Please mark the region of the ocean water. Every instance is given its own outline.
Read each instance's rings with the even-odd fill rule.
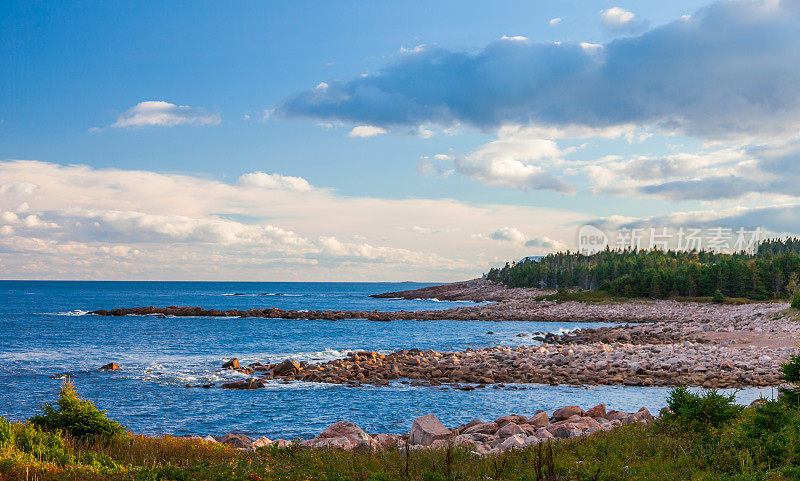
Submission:
[[[243,363],[273,362],[288,358],[318,362],[344,357],[351,350],[391,351],[412,348],[446,350],[532,344],[531,336],[517,336],[537,332],[563,332],[582,327],[597,327],[604,323],[448,321],[319,321],[234,318],[159,318],[151,316],[102,317],[86,314],[93,309],[142,306],[187,305],[221,309],[278,307],[285,309],[400,310],[441,309],[475,303],[428,300],[372,299],[369,294],[418,288],[429,284],[403,283],[244,283],[222,282],[74,282],[0,281],[0,416],[19,421],[36,414],[39,405],[55,400],[62,380],[51,378],[69,376],[82,394],[135,432],[146,434],[222,434],[231,432],[289,438],[313,436],[335,421],[352,420],[369,432],[406,432],[415,417],[432,412],[450,426],[476,418],[489,419],[511,413],[531,414],[539,409],[551,410],[571,403],[589,407],[604,401],[610,409],[635,410],[644,405],[655,412],[665,405],[668,388],[512,385],[499,389],[489,387],[468,392],[444,388],[412,387],[399,383],[386,387],[352,387],[311,383],[270,382],[265,389],[253,391],[187,388],[186,384],[219,383],[248,376],[219,369],[222,363],[235,356]],[[737,392],[740,403],[774,394],[771,389],[748,389]],[[112,361],[123,367],[117,372],[98,372],[97,368]]]

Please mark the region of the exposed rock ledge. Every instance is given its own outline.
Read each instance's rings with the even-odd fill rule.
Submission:
[[[124,308],[92,311],[91,314],[110,316],[139,315],[157,315],[187,317],[241,317],[310,320],[331,320],[364,319],[376,321],[409,320],[431,321],[437,320],[537,321],[542,322],[555,321],[566,322],[577,321],[628,322],[633,323],[663,321],[710,321],[751,315],[773,313],[787,308],[785,303],[765,303],[741,305],[725,305],[667,300],[647,301],[634,301],[617,304],[591,304],[579,302],[528,301],[508,300],[487,305],[459,307],[432,311],[391,311],[297,310],[286,310],[272,307],[263,309],[237,310],[221,310],[182,306]]]

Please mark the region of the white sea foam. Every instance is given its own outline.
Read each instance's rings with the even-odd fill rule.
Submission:
[[[65,312],[60,312],[56,313],[56,315],[61,316],[82,316],[89,315],[89,311],[79,310],[78,309],[74,310]]]
[[[304,294],[298,294],[276,293],[272,293],[266,292],[268,293],[224,293],[220,295],[224,296],[249,297],[273,296],[280,297],[302,297]]]

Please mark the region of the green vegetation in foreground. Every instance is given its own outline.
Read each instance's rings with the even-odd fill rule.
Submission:
[[[636,298],[630,298],[611,294],[607,291],[603,290],[576,290],[558,289],[557,293],[546,295],[538,296],[533,299],[537,301],[548,301],[565,302],[569,301],[589,303],[606,304],[621,303],[628,302]],[[691,302],[718,303],[736,305],[759,302],[744,298],[716,297],[697,297],[675,296],[668,298],[682,302]]]
[[[721,254],[707,251],[607,250],[591,255],[567,252],[549,255],[539,260],[528,259],[489,270],[485,277],[490,280],[500,282],[510,287],[571,288],[605,291],[612,296],[631,298],[688,298],[707,297],[716,300],[723,298],[744,298],[752,300],[763,300],[796,296],[800,274],[800,239],[767,240],[759,246],[758,254]]]
[[[226,445],[171,437],[153,438],[118,432],[117,425],[84,400],[78,410],[64,409],[75,400],[75,390],[69,383],[62,389],[57,416],[47,408],[35,423],[9,423],[0,417],[0,480],[300,480],[367,481],[411,480],[418,481],[490,480],[531,481],[582,480],[788,480],[800,478],[800,412],[796,387],[788,388],[779,402],[763,400],[750,409],[733,405],[733,399],[712,390],[698,396],[682,388],[674,389],[667,403],[672,411],[650,425],[630,425],[582,438],[552,442],[522,450],[484,457],[473,456],[465,449],[453,447],[430,450],[393,450],[360,453],[329,450],[302,450],[298,448],[262,448],[255,452],[242,452]],[[782,368],[789,382],[800,383],[800,355],[796,355]],[[42,422],[42,418],[56,419],[57,423]],[[73,414],[79,419],[66,419]]]

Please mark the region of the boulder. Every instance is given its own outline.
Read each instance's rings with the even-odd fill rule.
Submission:
[[[377,444],[374,440],[360,428],[352,422],[346,421],[340,421],[332,425],[313,439],[302,441],[301,446],[309,448],[323,448],[348,450],[359,449],[370,450]]]
[[[437,440],[447,440],[452,434],[451,430],[446,428],[432,413],[418,418],[413,422],[409,437],[409,444],[416,445],[430,446]]]
[[[530,435],[532,436],[526,436],[522,447],[526,447],[538,445],[541,441],[534,435]]]
[[[495,448],[501,452],[507,451],[515,449],[521,449],[525,444],[526,438],[519,434],[516,434],[506,439]]]
[[[470,435],[466,434],[462,434],[454,437],[454,445],[471,449],[474,449],[479,443]]]
[[[569,418],[574,415],[582,416],[586,413],[578,406],[567,406],[561,408],[557,410],[553,413],[553,419],[557,421],[565,420]]]
[[[295,361],[290,359],[286,359],[275,367],[273,370],[273,374],[277,376],[283,376],[295,374],[299,373],[301,369],[300,365]]]
[[[242,368],[241,367],[238,358],[232,358],[232,359],[226,362],[222,365],[222,369],[234,370]]]
[[[263,382],[259,381],[249,380],[251,381],[236,381],[222,384],[220,387],[224,389],[231,389],[250,390],[263,388],[264,386]]]
[[[524,430],[519,426],[512,422],[504,425],[497,431],[496,435],[501,438],[506,438],[515,435],[521,434],[525,434]]]
[[[554,437],[552,433],[548,430],[543,428],[540,429],[535,432],[535,437],[540,440],[540,442],[546,441],[549,440],[554,439]]]
[[[242,434],[234,433],[229,433],[222,437],[219,442],[233,446],[239,449],[246,449],[251,447],[253,440],[247,436]]]
[[[273,441],[272,446],[274,446],[280,448],[285,448],[292,447],[293,443],[291,441],[284,439],[278,439]]]
[[[627,418],[629,414],[624,412],[611,410],[613,411],[608,412],[606,417],[607,419],[612,421],[617,420],[622,421]]]
[[[522,424],[526,424],[528,422],[526,416],[512,414],[505,416],[499,418],[494,421],[499,427],[501,427],[508,423]]]
[[[483,434],[495,434],[498,430],[498,425],[493,422],[488,423],[477,424],[469,427],[464,430],[463,433],[468,434],[480,433]]]
[[[100,370],[104,371],[108,371],[119,370],[120,368],[121,367],[114,363],[110,363],[100,367]]]
[[[233,381],[235,382],[223,383],[220,387],[220,388],[227,389],[240,389],[245,383],[245,381]]]
[[[319,439],[343,437],[348,438],[354,445],[361,441],[370,441],[373,439],[354,423],[347,421],[341,421],[331,425],[324,431],[318,435],[315,439]]]
[[[266,437],[261,437],[252,442],[251,446],[250,447],[254,450],[263,447],[268,446],[272,444],[272,440]]]
[[[216,443],[218,442],[217,439],[210,435],[205,436],[207,437],[201,438],[205,441],[211,443]]]
[[[380,433],[372,437],[378,446],[384,449],[398,447],[403,444],[403,440],[399,436],[391,434]]]
[[[458,432],[462,433],[467,429],[472,427],[476,425],[484,424],[484,421],[481,420],[476,418],[469,422],[461,425],[454,429]]]
[[[348,451],[352,450],[354,448],[354,444],[346,437],[337,437],[333,438],[317,438],[301,441],[300,445],[305,448],[322,449],[338,449]]]
[[[638,412],[634,414],[635,417],[645,423],[649,423],[653,421],[654,417],[652,415],[646,407],[642,407]]]
[[[605,404],[600,404],[586,411],[586,416],[593,418],[606,418],[606,408]]]
[[[546,427],[549,423],[549,417],[545,411],[539,411],[533,416],[528,420],[528,424],[537,427]]]

